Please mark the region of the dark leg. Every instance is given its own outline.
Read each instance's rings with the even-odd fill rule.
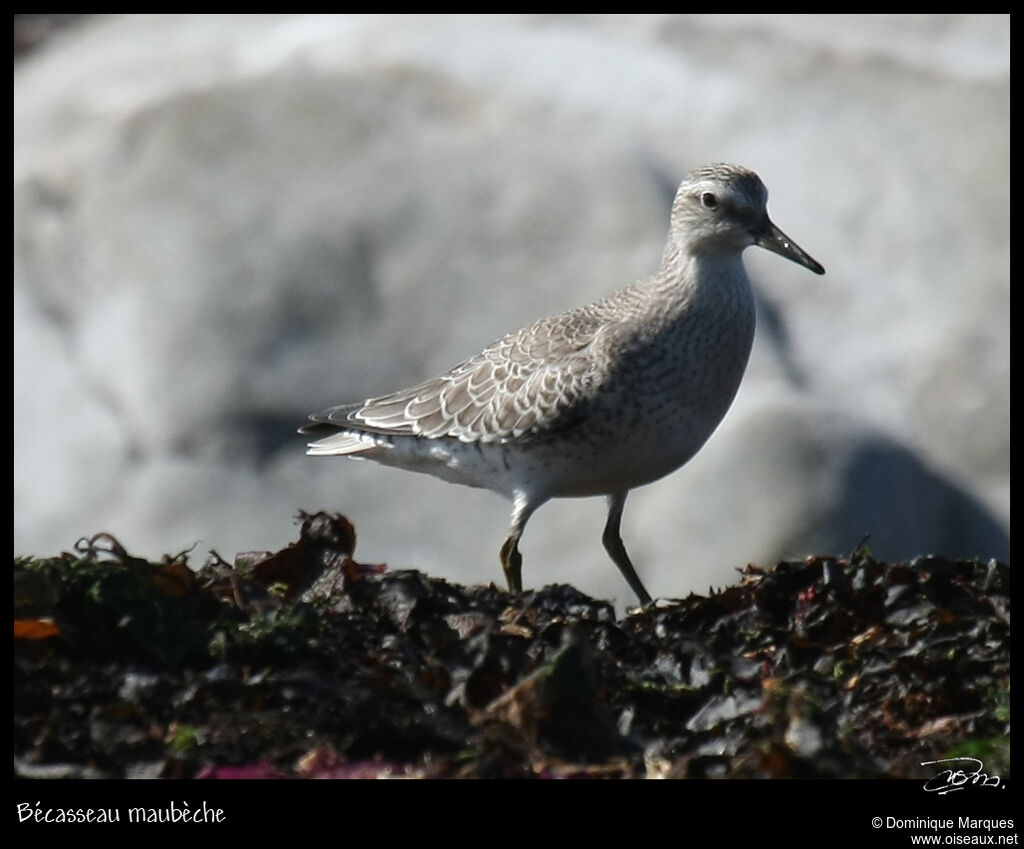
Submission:
[[[503,544],[500,551],[500,557],[509,592],[515,594],[520,594],[522,590],[521,570],[522,566],[522,557],[518,550],[519,534],[513,534],[508,537]]]
[[[640,580],[633,566],[622,542],[620,534],[620,528],[621,518],[627,493],[623,492],[609,496],[609,510],[607,522],[603,534],[602,540],[605,547],[610,556],[643,606],[649,605],[652,600]]]

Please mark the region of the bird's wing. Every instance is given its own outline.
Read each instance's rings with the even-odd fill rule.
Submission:
[[[588,310],[579,310],[542,320],[495,342],[476,356],[451,369],[448,373],[410,388],[352,405],[342,405],[311,416],[312,423],[300,432],[323,435],[339,431],[418,436],[426,438],[455,438],[465,442],[500,442],[570,428],[580,420],[582,404],[594,393],[599,377],[592,348],[603,327],[598,314]]]

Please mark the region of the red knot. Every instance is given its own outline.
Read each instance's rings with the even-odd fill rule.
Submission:
[[[446,373],[404,390],[315,413],[299,432],[318,438],[308,445],[308,455],[362,458],[501,493],[513,501],[510,531],[499,552],[509,592],[522,593],[520,539],[530,515],[551,497],[607,496],[608,515],[602,538],[606,550],[642,604],[652,601],[621,542],[620,524],[627,492],[671,473],[693,457],[721,422],[737,391],[751,351],[755,325],[755,302],[741,256],[747,246],[758,245],[823,275],[825,269],[778,229],[767,216],[767,190],[755,173],[733,164],[714,164],[695,170],[681,184],[673,202],[668,240],[658,273],[589,305],[543,319],[501,339]]]

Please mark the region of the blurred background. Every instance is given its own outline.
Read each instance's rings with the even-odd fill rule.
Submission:
[[[14,553],[55,554],[96,531],[111,531],[135,554],[155,558],[196,544],[194,557],[282,547],[295,538],[298,509],[341,511],[356,525],[359,560],[420,569],[461,582],[503,582],[497,558],[511,507],[502,497],[363,462],[307,457],[295,429],[315,410],[400,388],[445,370],[504,333],[543,315],[584,304],[657,270],[675,187],[688,170],[710,161],[733,161],[757,170],[769,189],[772,220],[828,269],[823,278],[756,248],[744,254],[759,300],[758,334],[748,372],[732,410],[702,452],[681,471],[630,495],[622,537],[652,595],[672,597],[733,582],[738,567],[816,553],[849,553],[865,535],[875,555],[892,560],[923,554],[1009,559],[1010,475],[1009,382],[1009,16],[471,16],[155,15],[16,18],[14,78]],[[522,544],[526,586],[564,582],[623,603],[633,598],[602,549],[603,499],[552,501],[533,516]]]

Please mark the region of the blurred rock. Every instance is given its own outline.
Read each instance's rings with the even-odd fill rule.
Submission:
[[[49,554],[99,530],[116,531],[134,551],[177,550],[196,541],[224,552],[281,547],[298,508],[344,510],[360,528],[362,557],[467,580],[499,581],[496,554],[509,512],[501,498],[370,465],[308,459],[294,430],[313,409],[398,388],[446,369],[504,332],[544,314],[591,301],[656,269],[666,229],[670,189],[688,169],[711,159],[738,161],[759,171],[772,193],[772,218],[829,270],[820,280],[753,249],[746,258],[762,304],[758,343],[736,407],[703,452],[683,471],[630,497],[624,537],[653,593],[673,596],[731,579],[719,569],[832,547],[848,552],[865,533],[879,556],[894,558],[924,553],[1009,558],[1009,20],[1004,16],[837,17],[715,16],[92,16],[53,34],[15,64],[15,551]],[[550,504],[533,519],[523,544],[527,585],[564,581],[629,600],[599,543],[603,506],[596,502]]]
[[[657,596],[675,595],[671,588],[687,581],[701,590],[735,581],[735,567],[822,552],[850,555],[862,540],[876,555],[897,561],[931,551],[968,559],[985,550],[1010,550],[1005,532],[976,498],[928,465],[913,449],[844,413],[822,407],[802,395],[780,391],[761,398],[753,392],[684,473],[635,493],[627,509],[630,549]],[[600,585],[605,592],[628,602],[627,592],[616,586],[613,568]],[[692,554],[717,547],[719,559],[702,560]],[[672,489],[675,497],[657,498],[657,486]],[[707,515],[720,517],[718,524],[707,521]]]

